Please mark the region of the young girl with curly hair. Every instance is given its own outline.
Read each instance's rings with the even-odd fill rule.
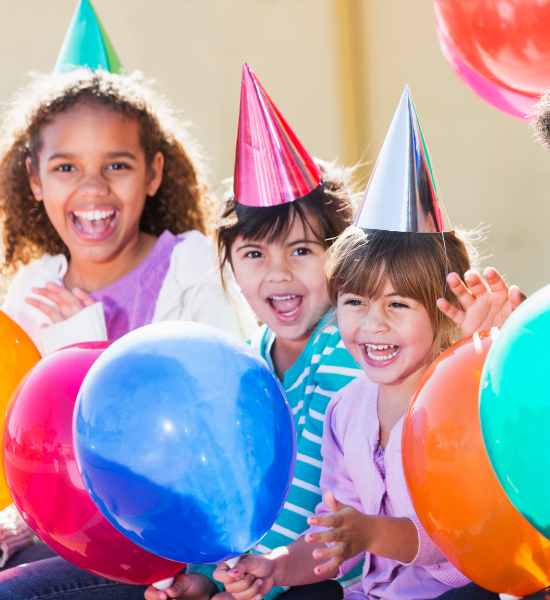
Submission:
[[[16,272],[2,308],[27,331],[43,353],[74,342],[104,339],[114,340],[133,328],[158,320],[183,319],[206,322],[242,336],[246,334],[220,284],[210,243],[205,236],[211,209],[205,186],[168,108],[139,75],[121,76],[101,71],[79,70],[60,75],[48,75],[36,81],[14,104],[13,112],[7,116],[0,170],[0,217],[4,235],[5,273]]]
[[[206,188],[171,111],[139,74],[119,75],[86,69],[38,77],[15,102],[5,121],[0,168],[0,220],[3,229],[4,275],[14,274],[2,309],[27,331],[43,354],[73,343],[96,340],[114,340],[133,329],[155,321],[177,319],[207,323],[247,339],[257,325],[231,279],[222,287],[213,247],[206,236],[211,210]],[[143,598],[143,588],[120,585],[81,571],[49,552],[42,544],[32,545],[32,534],[12,505],[0,513],[0,560],[3,567],[34,560],[21,577],[11,568],[0,574],[0,596],[21,597],[40,589],[84,590],[99,590],[103,597]]]

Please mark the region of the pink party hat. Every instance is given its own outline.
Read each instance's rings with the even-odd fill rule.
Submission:
[[[256,207],[266,207],[284,204],[305,197],[321,185],[321,173],[311,157],[301,144],[248,65],[243,64],[240,105],[234,177],[234,198],[239,204]]]
[[[379,230],[405,232],[430,233],[450,231],[449,220],[443,216],[443,207],[439,200],[430,158],[423,134],[408,86],[404,90],[370,178],[365,194],[362,206],[357,215],[355,225],[366,230]]]

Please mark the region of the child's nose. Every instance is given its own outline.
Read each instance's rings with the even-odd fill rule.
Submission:
[[[371,307],[366,315],[362,321],[361,326],[363,329],[369,333],[381,333],[385,332],[389,329],[387,321],[383,313],[375,308]]]
[[[269,281],[274,282],[279,282],[290,281],[292,278],[292,273],[286,261],[282,260],[275,260],[270,263],[269,268],[268,277]]]
[[[109,192],[109,187],[104,177],[100,175],[96,174],[92,174],[85,177],[82,181],[80,187],[80,193],[86,195],[101,196],[106,196]]]

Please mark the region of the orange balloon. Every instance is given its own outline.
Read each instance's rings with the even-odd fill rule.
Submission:
[[[476,337],[459,342],[442,354],[427,371],[406,415],[403,432],[403,464],[408,487],[417,515],[431,538],[452,563],[466,576],[486,589],[521,596],[532,593],[550,585],[550,541],[540,534],[515,510],[498,481],[489,462],[481,434],[478,397],[482,367],[491,342],[490,336]]]
[[[0,310],[0,448],[3,455],[3,442],[4,426],[8,405],[13,393],[22,379],[40,359],[40,354],[28,335],[10,318]],[[4,475],[3,460],[0,460],[0,510],[12,502]]]

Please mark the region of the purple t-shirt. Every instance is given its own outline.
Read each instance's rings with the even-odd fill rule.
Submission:
[[[177,236],[166,230],[160,236],[147,256],[141,263],[128,273],[110,285],[92,293],[92,297],[103,304],[104,311],[109,341],[113,341],[130,331],[152,322],[158,297],[169,268],[172,253],[176,245],[183,239],[184,234]]]

